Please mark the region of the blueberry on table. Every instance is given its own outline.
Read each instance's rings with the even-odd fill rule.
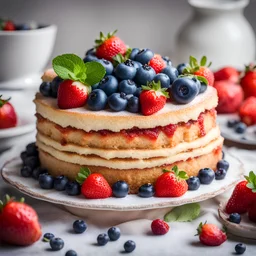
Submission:
[[[131,240],[127,240],[129,241],[125,242],[124,247],[125,252],[129,253],[135,250],[136,246],[135,242]]]
[[[104,234],[99,234],[97,238],[97,241],[98,245],[102,246],[106,245],[109,241],[109,238],[107,234],[103,233]]]
[[[133,61],[128,59],[123,63],[118,64],[116,68],[115,69],[115,75],[118,79],[122,80],[126,80],[130,79],[131,80],[135,77],[136,71],[136,69],[134,65]]]
[[[85,232],[85,231],[87,228],[87,224],[82,220],[76,220],[73,224],[73,228],[75,232],[76,233],[80,234],[84,232]]]
[[[22,177],[31,177],[32,175],[33,169],[32,171],[31,167],[27,166],[23,166],[20,171]]]
[[[47,97],[51,97],[51,92],[52,94],[51,87],[51,82],[42,82],[39,88],[40,93],[44,96]]]
[[[119,228],[117,227],[112,227],[108,229],[108,235],[111,241],[115,241],[119,239],[121,235],[121,232]]]
[[[68,178],[62,175],[55,177],[54,180],[54,189],[58,190],[56,191],[61,191],[65,190],[66,185],[68,182],[69,181]]]
[[[138,195],[139,196],[144,198],[148,198],[153,196],[155,192],[155,190],[152,184],[150,183],[148,183],[143,185],[139,188]]]
[[[138,48],[133,48],[131,51],[130,56],[129,54],[129,59],[134,60],[136,55],[139,53],[140,49]]]
[[[107,96],[105,92],[103,90],[99,89],[95,89],[90,93],[87,101],[87,105],[90,110],[95,111],[99,111],[105,109],[107,102]]]
[[[182,63],[177,66],[177,70],[180,76],[182,74],[184,69],[188,66],[188,63]]]
[[[118,181],[112,185],[112,191],[114,196],[118,198],[122,198],[127,196],[129,191],[129,185],[124,181]]]
[[[45,233],[43,237],[43,241],[45,242],[49,242],[53,237],[54,239],[54,235],[51,233]]]
[[[229,162],[225,160],[220,160],[217,164],[217,169],[221,168],[226,170],[226,172],[229,168]]]
[[[138,113],[140,109],[140,105],[139,98],[135,96],[133,96],[129,98],[128,101],[127,106],[127,110],[132,113]]]
[[[51,95],[53,98],[57,98],[58,89],[61,83],[62,81],[63,83],[63,79],[58,76],[56,76],[51,83],[51,93],[52,91]]]
[[[35,143],[35,142],[28,144],[26,147],[27,156],[38,156],[38,149]]]
[[[215,179],[218,180],[222,180],[226,177],[227,171],[226,170],[222,168],[218,168],[215,173]]]
[[[136,92],[137,88],[137,87],[134,81],[127,79],[129,80],[123,80],[120,82],[118,88],[119,86],[119,92],[122,92],[126,94],[134,94]]]
[[[37,180],[39,179],[40,174],[47,173],[48,173],[48,170],[45,168],[40,166],[38,167],[37,167],[33,170],[32,175],[33,178]]]
[[[135,55],[134,60],[140,62],[141,64],[145,64],[147,63],[153,58],[154,54],[150,49],[143,49],[141,50]]]
[[[238,213],[231,213],[229,216],[228,221],[232,222],[233,223],[239,224],[241,221],[241,215]]]
[[[191,176],[190,178],[186,180],[186,181],[188,185],[188,190],[193,191],[198,190],[200,186],[201,182],[200,184],[200,180],[199,178],[195,176]]]
[[[200,170],[198,176],[199,180],[200,178],[200,183],[203,184],[209,184],[213,181],[215,177],[215,173],[212,169],[208,168],[204,168]]]
[[[169,77],[170,81],[170,84],[172,84],[177,78],[179,74],[178,73],[177,69],[175,67],[171,66],[167,66],[160,72],[165,74]]]
[[[40,187],[43,189],[52,189],[54,184],[54,178],[50,175],[48,173],[44,173],[39,175],[39,179],[38,179]]]
[[[135,79],[134,79],[138,86],[139,85],[147,85],[148,82],[151,82],[154,78],[156,74],[154,69],[150,66],[146,64],[144,64],[144,65],[137,69],[137,73],[136,74]]]
[[[112,95],[112,94],[117,92],[118,90],[118,80],[116,79],[117,78],[111,75],[107,75],[109,76],[105,76],[99,83],[98,88],[99,89],[103,90],[106,94],[108,96]]]
[[[231,119],[232,120],[228,120],[227,125],[229,128],[232,128],[236,126],[239,122],[239,120]]]
[[[66,252],[65,256],[77,256],[77,255],[76,251],[72,250],[70,250]]]
[[[61,250],[64,246],[64,241],[60,238],[55,238],[55,237],[50,240],[50,245],[53,251],[57,251]]]
[[[235,132],[241,134],[245,133],[245,132],[247,128],[246,124],[242,122],[240,122],[236,125],[235,126]]]
[[[34,156],[29,156],[27,157],[26,157],[24,161],[24,165],[27,166],[31,167],[32,170],[39,166],[40,165],[40,161],[39,161],[38,157]]]
[[[101,64],[102,64],[106,71],[106,75],[111,75],[113,72],[113,64],[109,61],[104,59],[100,59],[95,61]]]
[[[111,95],[108,99],[108,104],[110,108],[114,111],[118,112],[126,109],[128,102],[126,98],[126,94],[124,93],[115,93]]]
[[[78,195],[81,193],[81,187],[79,183],[75,181],[69,181],[66,185],[65,190],[67,194],[71,196]]]
[[[236,245],[235,248],[236,253],[240,255],[244,253],[246,250],[246,245],[242,243],[240,243]]]
[[[159,80],[161,84],[162,89],[163,88],[170,88],[171,84],[170,86],[170,78],[168,77],[169,76],[163,73],[158,73],[154,78],[153,80],[157,83]]]

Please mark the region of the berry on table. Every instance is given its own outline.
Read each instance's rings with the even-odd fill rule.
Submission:
[[[109,61],[104,59],[95,60],[98,62],[101,64],[102,64],[106,71],[106,75],[111,75],[113,72],[113,64]]]
[[[135,56],[134,60],[139,62],[143,64],[143,65],[146,64],[153,58],[154,54],[150,49],[143,49],[139,51]]]
[[[62,175],[55,177],[54,180],[54,189],[56,189],[58,191],[64,191],[67,183],[68,183],[68,178]]]
[[[108,99],[108,104],[110,108],[114,111],[118,112],[126,109],[126,107],[128,103],[126,96],[126,94],[124,93],[113,93]]]
[[[62,81],[63,83],[63,79],[58,76],[56,76],[51,83],[51,96],[55,98],[57,98],[58,90],[58,89],[60,85]]]
[[[40,166],[38,167],[37,167],[33,170],[32,175],[33,178],[37,180],[39,179],[40,174],[47,173],[48,173],[48,170],[45,168]]]
[[[122,198],[127,196],[129,191],[129,185],[124,181],[119,181],[115,182],[112,186],[113,195],[118,198]]]
[[[200,170],[198,174],[198,178],[200,179],[201,184],[209,184],[213,181],[215,177],[215,173],[212,169],[208,168],[204,168]]]
[[[238,213],[231,213],[229,216],[228,221],[232,222],[233,223],[239,224],[241,221],[241,215]]]
[[[75,181],[70,181],[66,184],[65,189],[66,193],[71,196],[79,195],[81,192],[81,187],[79,183]]]
[[[247,128],[246,124],[242,122],[240,122],[233,128],[235,128],[235,132],[239,134],[241,134],[245,133],[245,132]]]
[[[154,78],[153,80],[157,83],[159,80],[161,83],[161,87],[164,88],[170,88],[171,84],[170,86],[170,79],[166,74],[162,73],[158,73]]]
[[[236,253],[239,255],[243,254],[246,250],[246,245],[242,243],[240,243],[236,245],[235,248]]]
[[[151,226],[152,233],[155,235],[163,235],[167,233],[168,233],[168,232],[170,228],[168,224],[164,221],[160,219],[156,219],[152,221]]]
[[[49,242],[53,237],[54,239],[54,234],[50,233],[45,233],[43,237],[43,241],[45,242]]]
[[[134,81],[127,79],[129,80],[122,80],[119,84],[119,92],[122,92],[126,94],[134,94],[136,92],[137,88],[137,87]]]
[[[117,227],[112,227],[108,229],[108,235],[111,241],[115,241],[119,239],[121,235],[121,232],[119,228]]]
[[[34,171],[30,168],[32,167],[27,166],[23,166],[20,171],[21,176],[24,177],[31,177],[32,175],[32,171]]]
[[[76,251],[72,250],[70,250],[66,252],[65,256],[77,256],[77,255]]]
[[[64,246],[64,241],[60,238],[55,238],[55,237],[50,240],[50,245],[53,251],[57,251],[61,250]]]
[[[179,74],[178,73],[177,69],[175,67],[171,66],[167,65],[169,66],[167,66],[160,72],[165,74],[169,77],[170,81],[170,84],[172,84],[177,78]]]
[[[112,95],[112,94],[117,92],[118,90],[118,80],[116,79],[117,78],[111,75],[107,75],[109,76],[105,76],[99,83],[98,88],[99,89],[103,90],[106,94],[108,96]]]
[[[109,241],[109,238],[107,234],[103,233],[104,234],[99,234],[97,238],[97,241],[98,245],[102,246],[106,245]]]
[[[138,86],[139,85],[147,85],[148,82],[151,82],[154,78],[156,74],[154,69],[153,68],[146,64],[144,64],[144,65],[137,69],[137,72],[134,79]]]
[[[229,168],[229,162],[225,160],[220,160],[217,164],[217,169],[221,168],[226,170],[226,172]]]
[[[200,180],[199,178],[195,176],[191,176],[190,178],[186,180],[186,181],[188,185],[188,190],[193,191],[198,190],[200,186],[201,182],[200,184]]]
[[[127,104],[127,110],[132,113],[135,113],[139,112],[140,108],[140,105],[139,98],[135,96],[133,96],[129,98]]]
[[[38,150],[36,145],[34,141],[33,143],[28,144],[26,147],[27,156],[38,156]]]
[[[126,241],[124,244],[124,248],[125,252],[129,253],[135,250],[136,246],[136,243],[134,241],[130,240]]]
[[[87,227],[87,224],[82,220],[76,220],[75,222],[74,220],[73,227],[73,228],[75,232],[76,233],[80,234],[86,231]]]
[[[226,170],[222,168],[218,168],[215,173],[215,179],[218,180],[222,180],[226,177],[227,171]]]
[[[52,189],[54,184],[54,178],[50,175],[48,173],[44,173],[39,175],[39,179],[38,179],[40,187],[43,189]]]
[[[93,111],[99,111],[104,109],[107,103],[107,96],[105,92],[103,90],[99,89],[94,89],[89,95],[87,103],[88,108]]]
[[[42,82],[39,88],[40,93],[44,96],[46,97],[50,97],[52,92],[51,89],[51,82]]]
[[[115,75],[118,79],[123,80],[131,80],[135,77],[136,71],[136,69],[132,60],[129,59],[124,62],[119,64],[118,64],[116,68],[115,69]]]
[[[144,198],[148,198],[153,196],[155,192],[154,186],[150,183],[148,183],[143,185],[139,188],[138,195],[139,196]]]

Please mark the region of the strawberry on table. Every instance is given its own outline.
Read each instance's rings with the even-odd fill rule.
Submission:
[[[17,116],[13,106],[12,105],[9,101],[11,99],[4,100],[3,98],[2,100],[2,95],[0,95],[0,129],[4,129],[14,127],[17,125]]]
[[[240,83],[244,91],[245,98],[252,96],[256,97],[256,66],[246,66],[245,72],[243,77],[241,79]]]
[[[164,221],[160,219],[156,219],[152,221],[151,226],[152,233],[155,235],[163,235],[167,233],[168,233],[168,232],[170,228],[168,224]]]
[[[101,174],[95,173],[91,173],[89,169],[85,167],[80,169],[80,171],[77,176],[77,182],[81,184],[82,185],[81,189],[81,193],[88,199],[100,199],[107,198],[111,196],[112,196],[112,190],[110,186],[106,180]]]
[[[187,173],[183,171],[179,171],[177,166],[173,166],[172,171],[167,170],[163,170],[164,173],[160,176],[158,178],[155,184],[155,195],[158,197],[179,197],[183,195],[187,192],[188,188],[187,182],[185,181],[189,178],[188,177]]]
[[[256,124],[256,97],[252,96],[248,98],[242,103],[242,104],[239,110],[239,114],[242,122],[244,122],[247,126]]]
[[[247,212],[250,205],[255,199],[256,201],[256,176],[255,174],[252,170],[249,174],[249,176],[245,176],[246,180],[242,181],[236,185],[236,186],[226,206],[226,212],[229,214],[233,213],[237,213],[241,214]]]
[[[234,83],[237,83],[239,80],[239,73],[236,68],[229,66],[227,66],[220,69],[214,73],[214,77],[215,81],[219,81],[226,80],[230,81]]]
[[[218,246],[225,242],[227,239],[227,237],[225,233],[215,225],[214,224],[200,223],[200,224],[197,230],[199,237],[201,243],[208,246]]]
[[[20,245],[25,246],[30,245],[34,243],[39,240],[42,234],[41,227],[39,223],[37,214],[33,208],[23,202],[24,199],[19,202],[14,201],[13,199],[6,195],[6,200],[5,204],[0,200],[0,241],[16,245]]]
[[[114,32],[106,34],[108,35],[106,37],[101,31],[100,34],[100,39],[95,40],[96,46],[96,51],[95,53],[98,58],[107,60],[112,61],[113,57],[114,57],[118,54],[120,54],[124,55],[126,52],[127,47],[126,47],[125,43],[118,37],[114,35],[117,31],[116,29]]]
[[[155,54],[153,58],[149,61],[149,66],[150,66],[155,70],[156,74],[160,73],[166,66],[166,62],[165,61],[162,57],[161,55],[157,54]]]
[[[163,108],[165,106],[167,98],[169,98],[169,95],[167,91],[167,88],[161,88],[161,83],[159,80],[156,84],[156,82],[153,81],[146,86],[142,86],[142,91],[140,95],[140,97],[141,111],[143,115],[151,115],[157,112]]]

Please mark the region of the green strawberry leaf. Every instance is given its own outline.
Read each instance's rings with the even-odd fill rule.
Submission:
[[[167,88],[163,88],[161,87],[161,83],[159,80],[158,82],[152,81],[153,82],[148,82],[147,85],[142,85],[142,90],[152,90],[158,93],[158,95],[165,96],[163,97],[169,98],[169,94],[167,90]]]
[[[205,77],[201,76],[196,76],[198,75],[194,76],[201,82],[206,83],[204,84],[208,85],[208,81]]]
[[[89,168],[87,167],[81,167],[79,173],[77,175],[76,180],[81,186],[85,180],[91,173]]]
[[[247,181],[248,182],[246,186],[251,189],[253,193],[256,193],[256,174],[252,171],[250,171],[249,176],[244,176]]]
[[[192,204],[188,204],[180,206],[174,208],[168,213],[164,216],[164,220],[167,222],[190,222],[195,219],[200,215],[200,205],[197,203],[190,203]]]
[[[84,64],[86,68],[86,76],[85,83],[92,86],[93,85],[101,81],[105,75],[106,73],[106,71],[102,64],[92,61],[94,62],[88,62]]]
[[[0,95],[0,108],[5,104],[10,101],[11,98],[5,99],[7,100],[2,99],[2,95]]]
[[[201,66],[205,66],[207,62],[207,58],[208,57],[204,56],[201,58],[200,65]]]

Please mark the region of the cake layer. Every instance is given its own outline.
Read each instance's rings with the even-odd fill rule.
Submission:
[[[198,95],[194,100],[189,103],[184,105],[180,105],[168,102],[162,110],[150,116],[145,116],[138,114],[129,113],[128,111],[114,112],[109,110],[93,111],[88,110],[84,107],[75,109],[62,110],[58,108],[56,99],[43,97],[39,92],[34,101],[36,105],[36,112],[45,118],[65,128],[71,126],[75,128],[83,130],[87,132],[91,131],[108,130],[115,132],[118,132],[124,129],[131,129],[135,127],[141,129],[155,128],[157,126],[165,126],[171,124],[177,124],[181,122],[187,122],[190,120],[197,120],[201,113],[216,107],[218,100],[216,91],[213,87],[209,86],[204,93]]]
[[[213,109],[200,114],[198,120],[179,123],[176,125],[170,125],[163,127],[158,127],[150,129],[141,129],[123,130],[119,132],[112,132],[104,130],[96,132],[92,131],[88,133],[83,130],[70,127],[71,126],[64,128],[46,119],[39,115],[37,115],[37,128],[40,133],[58,142],[64,146],[67,144],[73,144],[85,147],[105,149],[156,149],[173,147],[184,142],[191,142],[207,134],[212,128],[216,126],[216,111]]]
[[[117,181],[122,180],[126,181],[129,185],[130,189],[130,193],[137,193],[140,186],[147,183],[154,183],[159,176],[163,173],[162,170],[165,169],[171,170],[173,166],[177,165],[180,170],[186,171],[189,176],[197,176],[200,169],[208,167],[214,169],[215,171],[217,162],[222,158],[222,147],[220,146],[215,148],[211,151],[207,153],[197,157],[190,157],[183,161],[177,161],[170,164],[163,165],[158,167],[141,169],[129,169],[123,170],[111,168],[70,163],[59,159],[47,153],[40,148],[39,150],[39,154],[42,166],[46,167],[49,171],[50,174],[54,176],[63,175],[67,176],[70,179],[75,180],[77,174],[82,166],[86,166],[89,167],[92,173],[99,173],[103,175],[111,185]]]
[[[37,141],[41,142],[46,145],[56,149],[56,150],[61,151],[75,153],[81,155],[95,155],[105,159],[122,158],[145,159],[157,157],[165,157],[177,155],[179,153],[198,148],[203,147],[208,144],[212,141],[218,139],[220,135],[219,127],[215,127],[208,132],[205,136],[197,139],[191,142],[184,142],[180,143],[176,146],[171,148],[149,149],[145,150],[146,149],[111,149],[89,148],[73,144],[67,144],[63,145],[56,141],[46,136],[39,132],[37,135]]]

